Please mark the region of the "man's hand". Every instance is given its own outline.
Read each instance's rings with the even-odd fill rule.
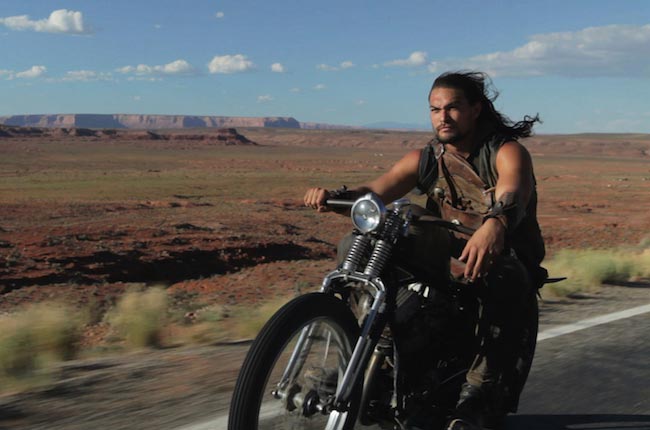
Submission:
[[[468,241],[459,259],[466,263],[464,276],[472,281],[486,274],[496,258],[500,255],[504,247],[505,233],[505,227],[498,219],[490,218],[476,231]]]
[[[318,210],[319,212],[323,212],[327,210],[326,201],[329,197],[329,191],[323,188],[316,187],[308,189],[304,197],[304,205]]]

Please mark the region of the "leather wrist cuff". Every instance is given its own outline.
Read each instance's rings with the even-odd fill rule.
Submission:
[[[508,220],[506,215],[504,214],[498,214],[488,213],[483,219],[483,223],[484,223],[489,219],[495,219],[499,221],[503,226],[507,233],[508,229]]]

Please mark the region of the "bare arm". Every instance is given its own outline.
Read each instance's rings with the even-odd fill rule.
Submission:
[[[378,178],[366,184],[351,189],[352,192],[360,195],[367,192],[373,192],[379,196],[383,202],[387,204],[405,195],[417,185],[417,178],[420,155],[420,150],[413,150],[407,154],[392,167],[389,171]],[[315,187],[307,190],[303,200],[305,205],[321,211],[326,210],[325,203],[329,196],[329,192],[326,188]]]
[[[532,163],[529,152],[518,142],[511,141],[505,143],[499,150],[496,157],[496,166],[498,177],[495,193],[497,201],[502,201],[506,199],[512,199],[519,205],[525,207],[529,201],[533,188]],[[474,280],[486,272],[493,263],[493,259],[501,253],[504,246],[506,227],[499,219],[490,218],[480,227],[468,241],[459,259],[466,262],[465,277]]]

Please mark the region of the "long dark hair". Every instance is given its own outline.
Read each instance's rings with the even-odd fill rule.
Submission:
[[[487,121],[495,125],[497,131],[513,139],[527,137],[531,135],[533,126],[535,122],[541,122],[538,114],[533,117],[526,115],[523,120],[515,123],[509,118],[496,110],[493,103],[499,95],[498,91],[494,87],[492,81],[488,75],[482,72],[470,71],[465,71],[461,72],[447,72],[439,76],[434,82],[429,93],[429,98],[434,88],[448,88],[462,90],[470,105],[480,101],[482,107],[481,112],[478,118],[479,121]]]

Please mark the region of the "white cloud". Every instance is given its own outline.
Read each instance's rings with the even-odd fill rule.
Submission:
[[[342,62],[337,66],[331,66],[327,64],[319,64],[315,67],[319,70],[326,71],[337,71],[351,68],[355,66],[353,62],[348,60]]]
[[[21,79],[32,79],[41,77],[46,74],[47,69],[45,66],[39,65],[34,65],[30,69],[10,75],[10,79],[16,78]]]
[[[326,64],[319,64],[315,67],[319,70],[326,71],[336,71],[337,69],[336,67],[330,66]]]
[[[208,65],[210,73],[215,74],[228,74],[239,73],[249,71],[255,68],[255,64],[242,54],[233,55],[215,56]]]
[[[290,89],[290,92],[295,93],[300,93],[302,91],[301,88],[298,87],[294,87]]]
[[[408,58],[404,59],[399,59],[391,61],[385,63],[386,66],[409,67],[417,67],[424,66],[427,61],[427,53],[422,51],[415,51],[410,54]]]
[[[79,70],[77,71],[68,71],[62,79],[64,81],[80,81],[84,82],[104,80],[112,80],[112,75],[111,73],[91,71],[92,70]]]
[[[170,63],[166,64],[162,66],[161,71],[164,74],[174,74],[172,75],[180,74],[184,74],[193,73],[194,71],[193,67],[185,60],[177,60]]]
[[[215,17],[219,19],[224,18],[225,15],[224,12],[220,11],[215,14]]]
[[[125,74],[134,74],[139,76],[152,75],[186,75],[195,73],[195,70],[193,66],[185,60],[180,59],[163,65],[156,65],[152,66],[144,64],[140,64],[136,66],[124,66],[116,70],[119,72]]]
[[[280,63],[275,63],[271,65],[271,71],[277,73],[284,73],[286,72],[286,68]]]
[[[37,20],[31,20],[28,15],[15,16],[0,18],[0,24],[4,25],[10,29],[19,31],[30,30],[40,32],[56,33],[79,34],[86,34],[92,32],[84,25],[83,18],[83,14],[78,11],[73,11],[65,9],[60,9],[52,12],[48,18]]]
[[[267,94],[268,95],[261,95],[257,97],[257,102],[260,103],[264,103],[269,102],[273,100],[273,98],[272,96]]]
[[[366,104],[367,102],[365,100],[361,99],[355,102],[356,105],[361,106]]]
[[[326,89],[326,86],[323,84],[318,84],[313,87],[314,90],[322,90]]]
[[[149,76],[129,76],[126,81],[138,81],[155,82],[159,82],[163,80],[161,77]]]
[[[563,32],[533,35],[529,42],[510,51],[499,51],[463,59],[454,59],[431,62],[428,69],[432,72],[440,72],[445,70],[474,69],[485,71],[493,76],[532,76],[553,75],[577,77],[595,76],[650,77],[650,24],[642,26],[630,25],[613,25],[586,28],[575,32]]]

